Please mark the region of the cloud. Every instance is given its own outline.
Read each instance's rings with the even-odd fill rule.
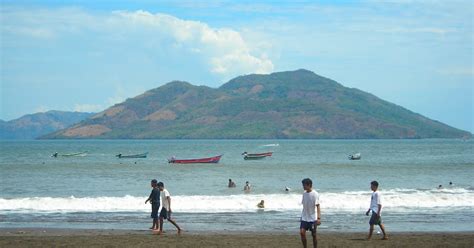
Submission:
[[[214,28],[203,22],[183,19],[163,13],[151,13],[143,10],[131,11],[89,12],[79,8],[34,9],[18,9],[4,6],[1,10],[0,20],[3,24],[0,28],[2,36],[7,37],[6,41],[14,44],[19,40],[25,40],[25,36],[29,38],[46,40],[52,39],[59,44],[68,44],[71,39],[79,41],[84,40],[99,47],[103,45],[102,49],[112,49],[114,45],[118,47],[125,44],[129,49],[126,53],[146,54],[161,64],[174,59],[186,64],[198,61],[201,65],[189,65],[190,67],[207,69],[207,73],[223,78],[227,78],[242,74],[255,73],[267,73],[272,72],[274,67],[273,62],[251,43],[244,40],[240,32],[230,28]],[[167,57],[159,51],[175,52]],[[85,51],[88,55],[94,51]]]
[[[42,113],[46,112],[50,110],[50,108],[48,108],[48,107],[44,105],[41,105],[37,107],[34,111],[34,113]]]
[[[99,112],[105,109],[104,108],[102,105],[90,104],[75,104],[73,111],[80,112]]]
[[[158,13],[154,14],[141,10],[133,12],[121,11],[114,12],[115,15],[124,19],[118,21],[123,21],[136,27],[148,28],[150,35],[155,36],[167,36],[173,39],[175,46],[184,48],[192,52],[207,56],[207,62],[210,67],[210,72],[220,74],[260,73],[268,73],[273,71],[274,66],[271,60],[262,54],[259,56],[252,54],[250,45],[243,39],[241,34],[234,30],[226,28],[212,28],[205,23],[197,21],[183,20],[170,15]]]

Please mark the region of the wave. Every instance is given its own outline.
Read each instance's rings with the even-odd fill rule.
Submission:
[[[77,198],[73,196],[69,197],[33,197],[8,199],[0,198],[0,212],[124,212],[148,212],[151,206],[144,204],[146,197],[132,196],[128,195],[123,197],[85,197]],[[201,213],[232,212],[249,212],[257,210],[256,206],[260,200],[265,200],[266,210],[275,211],[301,211],[301,194],[291,193],[289,194],[248,194],[221,196],[200,195],[186,196],[172,196],[172,210],[178,212]],[[382,203],[385,209],[392,211],[413,211],[418,209],[437,208],[448,210],[454,207],[463,208],[474,208],[474,190],[457,188],[458,189],[427,190],[405,189],[397,189],[382,191]],[[370,192],[362,191],[348,191],[344,192],[320,192],[320,207],[325,211],[362,211],[368,208],[370,201]]]

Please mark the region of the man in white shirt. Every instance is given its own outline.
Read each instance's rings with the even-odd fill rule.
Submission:
[[[170,194],[164,187],[164,183],[160,181],[157,185],[159,189],[161,192],[161,202],[162,208],[160,214],[160,228],[157,234],[161,234],[163,231],[163,220],[166,219],[175,226],[178,230],[178,234],[182,233],[181,232],[181,228],[177,225],[175,221],[171,219],[171,212],[172,214],[171,205],[171,201]]]
[[[388,238],[385,231],[384,225],[382,224],[381,213],[382,205],[381,196],[380,192],[377,192],[378,186],[379,185],[377,181],[372,181],[371,184],[371,189],[373,192],[371,197],[371,201],[370,208],[367,210],[366,215],[368,216],[371,211],[372,213],[369,223],[370,226],[368,238],[366,239],[370,240],[374,229],[374,225],[379,225],[382,231],[383,235],[383,240],[387,240]]]
[[[304,248],[308,247],[307,246],[306,231],[311,231],[313,239],[313,247],[317,247],[317,239],[316,234],[317,226],[321,224],[320,218],[321,216],[320,211],[319,196],[317,192],[312,189],[312,180],[308,178],[302,180],[302,184],[305,191],[303,194],[302,201],[303,208],[301,216],[300,231],[301,240]]]

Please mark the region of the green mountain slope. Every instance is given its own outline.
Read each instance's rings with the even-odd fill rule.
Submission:
[[[306,70],[279,72],[266,75],[250,75],[237,77],[217,89],[176,81],[146,92],[139,96],[127,100],[89,118],[67,129],[44,136],[44,138],[184,138],[362,138],[461,138],[472,134],[427,118],[365,92],[345,87],[334,81]]]
[[[93,113],[72,112],[58,111],[49,111],[44,113],[28,114],[17,119],[6,122],[4,121],[0,121],[0,139],[34,139],[40,136],[50,133],[54,131],[63,129],[71,125],[81,121],[92,115]]]

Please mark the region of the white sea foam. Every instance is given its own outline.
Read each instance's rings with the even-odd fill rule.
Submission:
[[[44,197],[19,198],[9,199],[0,198],[0,212],[121,212],[148,212],[151,206],[143,204],[146,197],[128,196],[122,197],[87,197],[77,198],[72,196],[64,198]],[[284,211],[301,210],[301,194],[293,193],[289,194],[249,194],[222,196],[207,196],[203,195],[187,196],[172,196],[172,209],[177,212],[201,212],[205,213],[226,212],[247,212],[257,210],[256,204],[264,199],[267,210]],[[435,208],[448,210],[453,207],[468,208],[474,208],[474,191],[467,189],[456,188],[458,189],[429,190],[397,189],[382,191],[383,207],[392,211],[412,211],[422,208]],[[358,211],[367,209],[370,202],[370,192],[362,191],[351,191],[338,193],[320,192],[320,201],[322,208],[326,211]]]

